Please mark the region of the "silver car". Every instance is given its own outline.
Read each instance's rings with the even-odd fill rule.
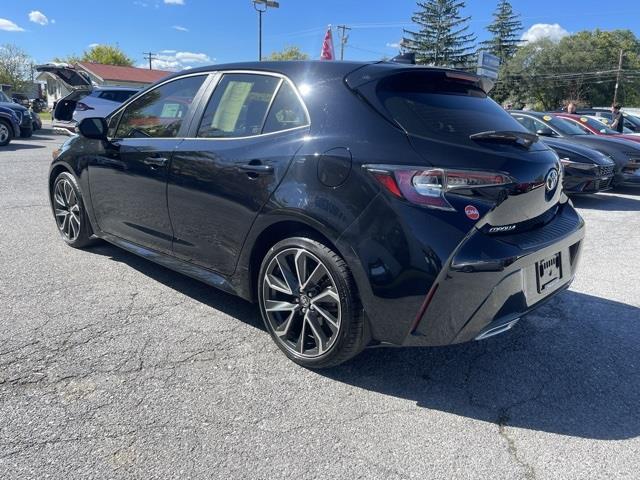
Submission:
[[[52,129],[61,133],[76,134],[76,127],[81,120],[87,117],[106,117],[121,104],[132,96],[141,90],[135,87],[101,86],[94,86],[85,74],[66,64],[47,64],[37,66],[36,70],[40,72],[46,72],[58,78],[71,93],[56,102],[52,111]]]

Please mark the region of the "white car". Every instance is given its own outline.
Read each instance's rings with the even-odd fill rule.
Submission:
[[[56,102],[52,111],[52,128],[56,131],[68,134],[75,134],[78,123],[83,119],[89,117],[106,117],[121,104],[132,96],[141,90],[134,87],[102,86],[94,86],[86,75],[67,64],[50,64],[36,66],[37,71],[50,73],[63,83],[71,93]]]

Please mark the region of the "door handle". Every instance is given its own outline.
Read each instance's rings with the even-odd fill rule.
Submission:
[[[152,167],[164,167],[168,163],[168,159],[163,157],[146,157],[143,161],[144,164]]]
[[[242,171],[248,174],[261,175],[273,174],[274,170],[272,165],[255,164],[250,163],[238,165],[238,168]]]

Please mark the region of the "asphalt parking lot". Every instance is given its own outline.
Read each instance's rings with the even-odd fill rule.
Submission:
[[[83,252],[67,247],[58,237],[47,201],[46,181],[52,149],[64,139],[46,131],[27,141],[15,141],[0,153],[0,479],[150,478],[300,478],[361,478],[638,479],[640,467],[640,188],[580,198],[574,201],[589,225],[579,276],[570,290],[523,320],[513,331],[486,341],[438,349],[370,349],[344,366],[321,372],[304,370],[286,359],[264,331],[256,307],[104,243]]]

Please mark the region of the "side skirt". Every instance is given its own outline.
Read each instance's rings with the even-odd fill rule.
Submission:
[[[111,234],[101,233],[100,238],[118,247],[172,270],[234,295],[238,295],[235,289],[227,279],[221,275],[212,271],[177,258],[139,245],[125,240]]]

